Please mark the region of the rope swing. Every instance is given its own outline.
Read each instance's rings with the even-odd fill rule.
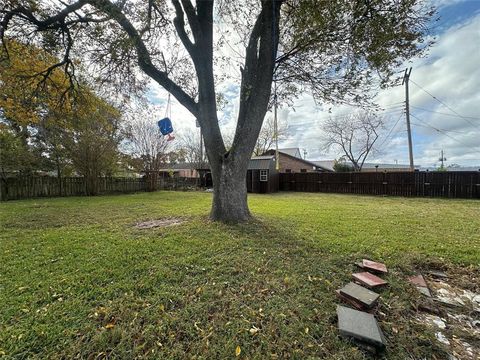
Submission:
[[[175,137],[170,134],[174,132],[171,120],[171,99],[170,92],[168,95],[166,108],[165,113],[165,117],[157,122],[158,126],[162,135],[167,137],[167,141],[171,141],[175,139]]]

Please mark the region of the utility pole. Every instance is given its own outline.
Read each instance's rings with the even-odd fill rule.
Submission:
[[[409,78],[412,70],[411,66],[410,69],[406,69],[404,75],[402,82],[402,85],[405,84],[406,109],[406,115],[407,131],[408,137],[409,155],[410,167],[410,171],[414,171],[413,148],[411,130],[410,122],[409,99]]]
[[[441,158],[440,156],[439,161],[441,161],[441,169],[444,169],[444,161],[448,160],[444,157],[444,152],[442,148],[441,153]]]
[[[200,155],[200,163],[202,167],[203,165],[203,141],[202,130],[201,128],[198,120],[196,120],[196,127],[200,129],[200,147],[199,151]]]
[[[276,82],[274,79],[274,127],[275,147],[275,167],[278,172],[280,168],[279,160],[278,139],[278,132],[277,111],[277,95],[276,86]]]
[[[306,159],[307,151],[306,149],[303,149],[303,158]]]
[[[200,128],[200,160],[203,167],[203,138],[202,131]]]

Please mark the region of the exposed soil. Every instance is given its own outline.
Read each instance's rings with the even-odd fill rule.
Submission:
[[[475,271],[470,274],[470,282],[465,281],[465,273],[444,272],[447,277],[439,277],[424,271],[428,286],[432,293],[432,297],[423,296],[415,321],[434,329],[436,340],[445,346],[450,355],[449,359],[480,359],[480,295],[475,291],[478,285],[472,284],[471,279],[476,277]]]

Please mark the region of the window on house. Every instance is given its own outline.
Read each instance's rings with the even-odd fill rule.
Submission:
[[[260,170],[260,180],[261,182],[265,182],[268,181],[268,170]]]
[[[307,169],[301,169],[302,174],[303,173],[306,173],[307,171]]]
[[[292,172],[291,169],[285,169],[286,174],[287,173],[291,173]]]

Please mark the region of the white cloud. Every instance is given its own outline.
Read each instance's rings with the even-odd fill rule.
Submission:
[[[451,28],[439,36],[437,42],[431,49],[429,56],[423,59],[418,59],[404,66],[412,66],[410,89],[411,120],[414,136],[414,151],[415,163],[425,166],[435,165],[438,161],[440,150],[444,150],[449,163],[457,163],[467,165],[480,165],[480,14],[464,23]],[[368,161],[408,163],[408,153],[405,118],[402,114],[402,103],[405,98],[405,90],[402,85],[379,93],[377,100],[386,110],[385,115],[389,118],[386,129],[391,130],[396,121],[401,117],[389,138],[385,141],[381,153]],[[299,129],[304,129],[301,133],[292,134],[286,145],[307,148],[310,159],[340,157],[339,153],[324,153],[316,140],[321,133],[321,122],[329,115],[324,112],[315,111],[314,100],[306,96],[299,101],[303,106],[298,108],[294,116],[289,113],[289,123]],[[355,110],[344,106],[338,106],[332,112],[331,116]],[[413,83],[419,85],[446,105],[442,104]],[[386,140],[380,139],[379,144]],[[461,118],[458,113],[466,118]]]
[[[459,26],[455,26],[439,36],[437,43],[431,50],[428,58],[415,61],[412,65],[413,69],[411,77],[412,81],[410,85],[411,97],[410,102],[415,143],[414,152],[416,163],[426,166],[431,166],[438,162],[439,153],[443,149],[450,161],[467,165],[480,165],[480,113],[479,109],[480,99],[480,25],[480,14]],[[378,97],[383,101],[387,99],[403,99],[404,88],[396,88],[385,92]],[[381,160],[385,161],[401,151],[392,145]],[[407,159],[407,154],[403,153],[402,159]],[[466,118],[459,117],[459,113]],[[438,100],[434,99],[431,95],[435,96]]]

